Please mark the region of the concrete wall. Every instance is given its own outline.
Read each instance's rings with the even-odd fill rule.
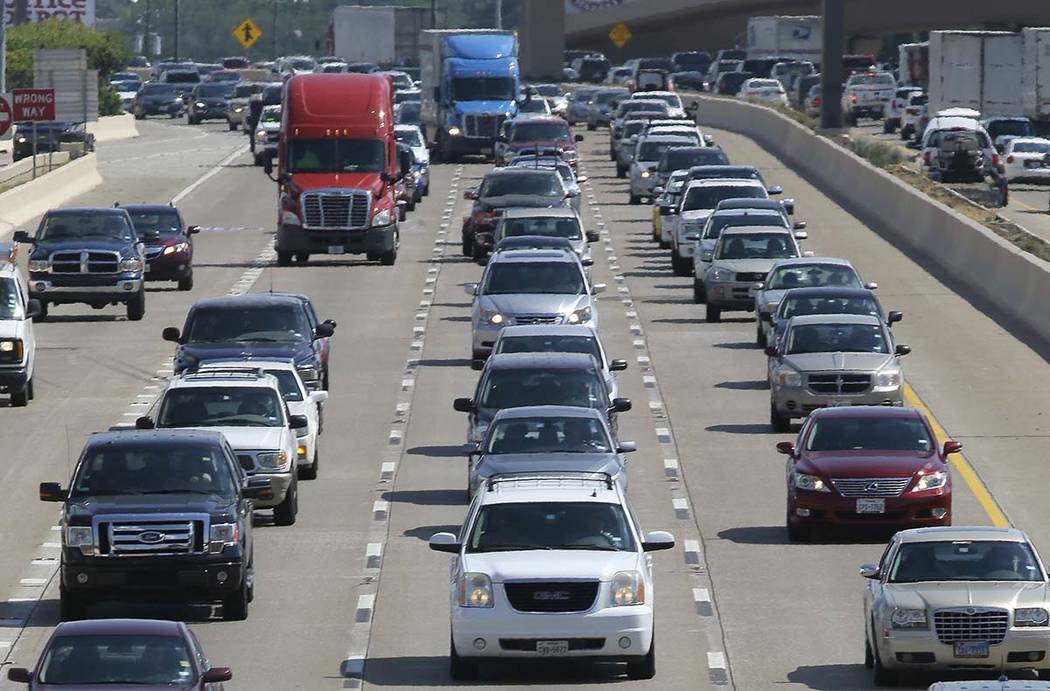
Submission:
[[[13,231],[49,209],[63,205],[71,199],[90,190],[99,185],[103,181],[97,170],[96,156],[92,153],[80,157],[53,171],[0,194],[0,239],[7,239]]]
[[[87,130],[94,134],[96,144],[104,142],[133,138],[139,136],[135,120],[132,114],[126,113],[120,115],[101,117],[97,122],[88,123]]]
[[[565,47],[565,23],[564,0],[529,0],[521,5],[522,18],[519,33],[520,64],[523,77],[532,80],[561,80],[562,54]]]
[[[927,196],[834,143],[769,108],[728,99],[703,96],[691,96],[700,103],[699,121],[704,125],[740,133],[755,140],[907,254],[911,256],[974,305],[1023,337],[1036,339],[1050,346],[1050,322],[1046,318],[1046,307],[1050,302],[1050,264],[1022,251],[988,229]]]

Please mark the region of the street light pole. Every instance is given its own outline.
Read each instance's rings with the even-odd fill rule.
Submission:
[[[150,32],[151,10],[151,4],[152,0],[146,0],[146,10],[144,23],[143,42],[142,52],[144,56],[150,56]]]
[[[179,0],[173,0],[174,8],[173,14],[174,22],[173,52],[176,62],[179,58]]]
[[[273,0],[272,15],[272,59],[276,61],[278,56],[278,38],[277,34],[278,14],[278,0]]]
[[[502,30],[503,26],[502,13],[503,8],[503,4],[502,0],[496,0],[496,15],[495,22],[496,28]]]

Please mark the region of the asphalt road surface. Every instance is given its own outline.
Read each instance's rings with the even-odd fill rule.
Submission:
[[[100,604],[89,615],[186,618],[202,641],[213,664],[233,667],[232,689],[406,688],[448,686],[448,558],[426,548],[431,533],[456,528],[463,518],[465,416],[451,410],[452,398],[471,394],[477,375],[469,366],[469,300],[460,286],[478,278],[481,269],[458,254],[460,220],[468,205],[461,196],[489,167],[478,163],[434,167],[430,195],[402,227],[402,247],[394,268],[326,256],[306,266],[275,268],[271,252],[276,188],[243,152],[244,138],[218,123],[194,128],[159,121],[145,123],[140,139],[99,148],[104,185],[70,205],[176,199],[188,222],[206,227],[196,241],[196,289],[182,294],[166,283],[150,286],[145,320],[129,323],[119,308],[60,307],[38,328],[37,397],[27,408],[1,408],[0,596],[0,659],[31,666],[58,617],[56,506],[37,501],[39,481],[65,481],[87,434],[142,415],[170,372],[171,346],[159,338],[162,327],[180,324],[190,303],[207,295],[271,290],[309,293],[321,317],[337,320],[319,480],[301,484],[299,521],[286,529],[258,520],[256,598],[246,622],[221,622],[212,608]],[[655,553],[657,677],[648,682],[627,682],[610,670],[530,664],[487,670],[478,686],[577,686],[592,680],[651,689],[870,689],[863,658],[859,564],[879,557],[886,535],[834,536],[814,545],[789,545],[784,529],[784,462],[769,427],[764,355],[754,345],[754,323],[748,313],[729,313],[720,324],[707,324],[691,297],[691,279],[672,277],[668,253],[650,242],[650,207],[628,205],[626,188],[607,159],[605,130],[582,143],[585,224],[603,231],[595,250],[594,281],[609,284],[601,302],[601,332],[609,355],[631,360],[619,383],[635,408],[621,417],[621,436],[640,445],[630,459],[631,498],[645,530],[670,529],[679,541],[674,551]],[[1010,522],[1029,531],[1045,554],[1050,555],[1050,535],[1043,483],[1050,414],[1050,368],[1045,357],[1011,335],[751,141],[726,132],[712,131],[734,162],[759,165],[769,184],[781,184],[809,224],[808,250],[851,258],[866,279],[877,281],[883,306],[904,311],[897,338],[914,348],[904,363],[913,401],[922,400],[949,435],[966,444],[954,472],[956,525]]]

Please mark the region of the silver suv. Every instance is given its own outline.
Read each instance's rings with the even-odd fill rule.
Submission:
[[[884,321],[875,316],[843,314],[802,316],[792,317],[777,345],[766,348],[768,357],[768,378],[771,392],[770,423],[776,432],[788,432],[791,418],[803,418],[817,408],[856,405],[902,405],[903,375],[899,358],[911,352],[909,345],[895,345],[890,329]]]
[[[806,231],[796,231],[769,226],[753,227],[729,227],[722,232],[712,254],[712,260],[705,270],[703,280],[705,296],[707,322],[720,322],[722,310],[754,310],[754,286],[764,281],[772,266],[782,259],[797,257],[801,254],[797,241],[807,237]]]

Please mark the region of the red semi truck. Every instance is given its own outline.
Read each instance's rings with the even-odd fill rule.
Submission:
[[[370,74],[307,74],[292,76],[286,83],[282,105],[282,121],[275,178],[271,161],[266,163],[266,171],[279,184],[279,212],[276,245],[279,266],[308,260],[311,253],[340,254],[362,254],[385,265],[395,264],[399,242],[397,184],[404,173],[404,156],[399,156],[394,134],[393,87],[390,77]]]

